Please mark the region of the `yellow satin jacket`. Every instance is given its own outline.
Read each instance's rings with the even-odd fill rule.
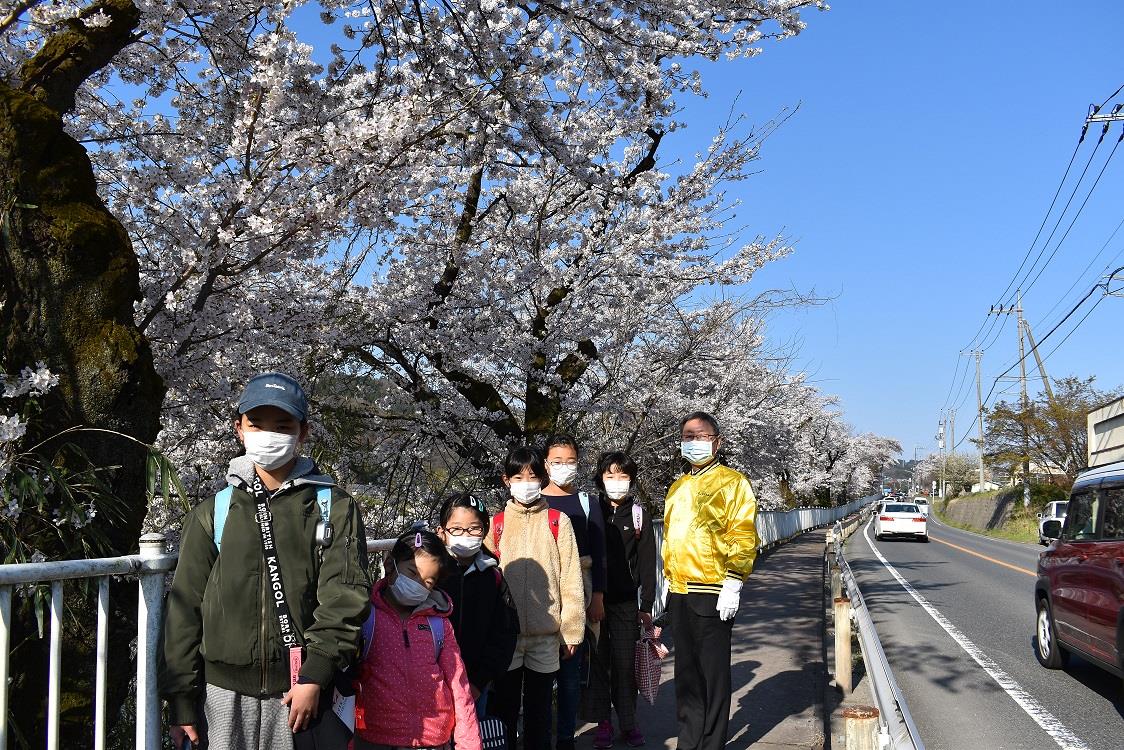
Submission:
[[[682,475],[669,489],[665,503],[664,532],[662,551],[665,575],[672,593],[719,593],[724,579],[728,577],[743,580],[752,570],[757,551],[758,539],[755,522],[756,514],[756,500],[749,482],[740,472],[716,462],[700,472]]]

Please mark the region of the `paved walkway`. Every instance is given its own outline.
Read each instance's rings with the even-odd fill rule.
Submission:
[[[825,745],[822,706],[827,678],[823,657],[823,557],[825,530],[812,531],[777,548],[759,560],[755,570],[746,582],[733,633],[732,666],[733,691],[729,749],[779,750],[783,748],[821,748]],[[665,641],[673,650],[663,670],[663,680],[654,707],[641,700],[638,709],[639,723],[647,738],[647,748],[677,748],[677,729],[673,679],[674,633],[665,628]],[[583,727],[577,743],[580,750],[592,747],[593,726]]]

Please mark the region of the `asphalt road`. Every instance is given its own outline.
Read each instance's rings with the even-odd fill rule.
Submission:
[[[928,750],[956,750],[1064,748],[1104,750],[1124,749],[1124,687],[1121,680],[1073,656],[1064,672],[1041,668],[1033,654],[1035,568],[1040,546],[993,539],[955,529],[930,518],[930,544],[909,540],[874,541],[873,527],[865,525],[848,540],[845,550],[891,665]]]

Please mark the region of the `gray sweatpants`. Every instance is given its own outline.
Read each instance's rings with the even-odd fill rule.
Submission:
[[[206,724],[206,735],[209,750],[293,750],[293,735],[287,724],[290,709],[282,703],[282,696],[278,695],[264,699],[243,695],[207,683],[205,690],[204,713]]]

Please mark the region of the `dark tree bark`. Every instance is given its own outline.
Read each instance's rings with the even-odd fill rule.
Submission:
[[[125,231],[98,196],[92,167],[84,148],[64,132],[62,116],[73,104],[78,87],[132,41],[140,13],[130,0],[104,0],[86,11],[104,10],[112,20],[105,28],[87,28],[78,18],[62,26],[21,70],[19,80],[0,83],[0,320],[0,361],[10,374],[42,360],[60,378],[58,386],[39,401],[43,411],[31,422],[25,444],[31,446],[74,425],[117,430],[148,444],[156,440],[164,386],[154,367],[150,347],[133,322],[133,303],[140,298],[138,263]],[[52,457],[64,441],[76,444],[95,466],[118,467],[107,476],[114,495],[124,506],[123,517],[95,517],[93,522],[109,541],[110,551],[119,555],[135,551],[147,508],[145,485],[145,451],[124,439],[95,433],[72,433],[47,443],[40,451]],[[18,746],[40,746],[45,698],[46,642],[39,639],[31,606],[18,607],[13,629],[11,716]],[[92,745],[87,666],[93,666],[81,628],[68,628],[64,693],[72,720],[64,724],[63,744],[69,748]],[[126,700],[131,667],[130,642],[135,635],[135,582],[113,585],[110,662],[113,667],[107,714],[112,722]],[[73,583],[68,588],[67,603],[89,619],[90,599]],[[50,558],[82,555],[80,550],[42,549]]]

